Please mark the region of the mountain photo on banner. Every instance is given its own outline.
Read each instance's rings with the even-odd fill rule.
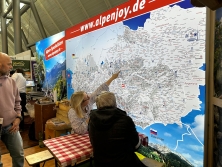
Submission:
[[[63,76],[63,72],[65,72],[66,68],[66,61],[65,48],[64,39],[65,33],[64,31],[47,38],[40,41],[36,43],[36,47],[37,57],[36,61],[37,65],[37,74],[39,84],[42,86],[42,90],[45,92],[45,96],[50,98],[53,99],[53,92],[56,91],[57,93],[57,100],[61,100],[62,98],[66,98],[66,80]]]

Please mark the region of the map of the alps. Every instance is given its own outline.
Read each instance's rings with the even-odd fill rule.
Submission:
[[[205,65],[205,50],[206,8],[185,8],[180,5],[174,5],[161,8],[139,17],[112,25],[98,30],[66,41],[67,72],[69,73],[70,81],[68,84],[68,98],[75,91],[83,90],[89,93],[93,91],[114,73],[120,70],[120,76],[110,86],[110,90],[116,94],[118,107],[126,111],[130,117],[131,116],[139,131],[146,133],[149,138],[149,142],[167,146],[168,148],[177,152],[184,156],[189,162],[198,167],[203,166],[203,135],[204,127]],[[144,26],[135,26],[138,23]],[[130,24],[135,20],[134,25]],[[156,133],[150,133],[151,130]]]

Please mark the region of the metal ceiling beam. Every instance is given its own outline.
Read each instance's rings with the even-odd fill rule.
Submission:
[[[45,8],[42,4],[43,3],[39,3],[41,7],[44,11],[48,17],[51,21],[58,31],[58,32],[62,32],[61,31],[54,21]]]
[[[9,31],[7,33],[8,38],[10,39],[11,42],[14,44],[14,38],[12,35]],[[24,49],[22,48],[22,51],[24,51]],[[10,46],[9,46],[10,47]],[[12,47],[11,48],[12,48]],[[13,49],[12,49],[13,50]]]
[[[3,17],[4,15],[6,19],[12,19],[10,20],[8,25],[5,26],[7,27],[11,22],[12,24],[13,18],[13,16],[6,16],[12,11],[13,7],[13,2],[10,0],[6,0],[7,1],[9,5],[8,7],[2,15]],[[19,52],[19,50],[22,50],[23,50],[22,45],[22,40],[21,43],[21,49],[18,49],[20,47],[20,43],[19,46],[15,46],[15,42],[14,39],[10,33],[1,33],[3,34],[2,37],[3,35],[2,39],[3,38],[5,37],[3,36],[6,35],[6,40],[8,39],[7,36],[8,34],[9,39],[13,42],[15,47],[17,47],[17,49],[18,51],[16,51],[14,52]],[[18,17],[21,17],[30,7],[30,5],[27,5],[23,6],[23,7],[20,11],[20,2],[19,4],[19,8],[18,12],[20,12],[20,16]],[[6,43],[8,45],[8,42],[2,42],[2,46],[3,45]],[[19,34],[21,34],[16,32],[18,30],[14,30],[14,33]],[[26,3],[30,3],[30,1],[26,1]],[[17,35],[20,36],[19,38],[21,39],[21,35]],[[6,32],[7,32],[7,28],[6,27]],[[21,1],[24,2],[24,0]],[[13,26],[15,24],[14,22]],[[17,42],[16,42],[17,44],[19,43]],[[4,45],[3,48],[5,48]],[[5,52],[8,53],[8,51]],[[16,25],[18,22],[17,20],[17,22]],[[4,1],[6,1],[4,0],[2,0]],[[6,47],[8,48],[8,46]],[[21,23],[21,20],[20,21]]]
[[[30,47],[27,47],[28,44],[28,39],[26,37],[23,29],[26,29],[27,33],[28,32],[30,27],[27,29],[27,28],[22,26],[21,30],[22,36],[23,41],[26,47],[27,48],[28,48],[32,51]],[[31,11],[30,6],[30,5],[27,5],[23,6],[23,7],[20,11],[21,17],[29,8]],[[33,30],[36,32],[34,34],[38,36],[39,38],[43,38],[41,36],[40,37],[38,32],[37,34],[37,30]],[[29,22],[28,21],[24,16],[22,20],[25,20],[25,23]],[[32,41],[35,41],[32,36],[30,36],[28,37],[32,39]],[[27,42],[27,43],[25,42],[26,40]],[[33,55],[33,54],[31,51],[32,55]]]
[[[26,47],[27,45],[28,45],[28,41],[22,28],[21,31],[22,39]],[[27,47],[26,48],[26,49],[30,49]]]
[[[25,4],[30,4],[31,3],[30,0],[21,0],[19,1]]]
[[[2,50],[4,53],[8,53],[8,48],[7,33],[6,18],[2,16],[1,17],[1,29],[2,45]],[[6,5],[6,4],[5,0],[2,0],[1,3],[1,8],[2,14],[5,9]]]
[[[49,31],[45,28],[46,34],[50,35]]]
[[[10,32],[10,28],[8,26],[7,31],[7,36],[10,40],[13,44],[14,42],[14,38],[11,34]],[[13,32],[12,31],[12,33],[13,33]]]
[[[29,8],[30,10],[30,5],[24,5],[20,11],[20,12],[21,17]]]
[[[20,11],[20,16],[21,16],[31,7],[28,5],[27,5],[23,6],[23,7]],[[8,26],[11,22],[12,24],[12,20],[10,20],[8,24]],[[11,16],[6,16],[9,17]],[[13,20],[13,17],[12,18]]]
[[[80,7],[87,18],[88,20],[90,18],[86,10],[83,5],[80,1],[81,0],[76,0],[76,2],[77,2],[79,7]]]
[[[14,43],[14,37],[9,33],[11,32],[7,32],[7,36],[12,43]]]
[[[30,22],[25,18],[27,17],[23,17],[23,19],[22,19],[25,23],[26,24],[30,25],[28,26],[30,27],[26,27],[25,25],[23,26],[22,24],[22,29],[26,31],[28,33],[29,33],[29,32],[31,28],[33,31],[35,33],[30,34],[32,35],[29,34],[27,34],[31,36],[27,36],[29,37],[27,38],[30,39],[30,37],[32,41],[35,41],[33,37],[32,36],[33,35],[34,35],[39,38],[42,38],[40,34],[39,36],[39,31],[38,31],[32,27],[32,28],[30,26],[31,25],[27,23]],[[29,19],[31,19],[30,17]]]
[[[29,47],[35,46],[36,43],[34,43],[26,45],[26,47],[31,48]]]
[[[14,43],[14,37],[8,32],[7,31],[7,36],[11,42],[13,45]],[[9,46],[10,50],[14,50],[13,46],[10,45],[10,43],[8,43],[8,48]]]
[[[42,39],[41,34],[40,36],[38,32],[35,28],[35,26],[33,26],[32,25],[32,30],[35,32],[30,34],[33,35],[34,35],[41,39]],[[22,20],[27,24],[29,22],[26,17],[22,17],[24,18]],[[31,29],[30,26],[27,30],[27,28],[23,26],[22,27],[25,31],[26,32],[30,31],[28,30]],[[34,46],[36,42],[39,42],[37,41],[34,43],[29,44],[25,47],[30,46],[28,47],[33,46]],[[32,37],[34,36],[29,36],[28,39],[30,39],[30,37],[32,41],[34,41],[36,40]],[[49,33],[45,28],[46,33],[49,34]]]
[[[11,16],[6,16],[6,19],[13,19],[13,17]]]
[[[33,1],[34,0],[31,0],[31,1],[30,5],[34,16],[36,21],[41,34],[43,38],[46,38],[47,36],[42,23],[37,10]]]
[[[109,1],[110,0],[104,0],[105,3],[108,9],[111,9],[112,7],[112,6]]]
[[[32,26],[32,28],[30,27],[27,28],[26,26],[22,26],[22,28],[25,35],[25,32],[29,32],[29,29],[32,29],[33,31],[33,33],[30,33],[30,36],[28,36],[28,39],[26,35],[26,37],[28,40],[29,42],[30,40],[29,39],[31,38],[31,41],[36,41],[35,40],[33,37],[34,34],[35,36],[36,37],[42,39],[42,37],[43,36],[39,35],[39,31],[35,29],[35,26]],[[23,17],[22,19],[26,25],[28,22],[29,22],[26,17]],[[32,46],[34,46],[36,42],[35,43],[29,44],[28,43],[26,47],[29,48]],[[46,33],[48,33],[49,34],[46,29],[45,28]],[[31,19],[30,17],[29,19]]]
[[[22,28],[21,30],[22,38],[27,50],[30,50],[31,52],[31,57],[34,57],[31,47],[27,47],[28,45],[28,41]]]
[[[8,45],[9,51],[14,51],[14,50],[13,46],[9,45],[9,47]],[[8,55],[10,55],[10,52],[8,52]],[[12,55],[14,55],[13,53]],[[14,45],[14,42],[13,43]]]
[[[66,13],[58,1],[59,0],[57,0],[55,1],[61,10],[68,21],[71,27],[73,25],[72,21],[71,21]]]
[[[22,47],[21,32],[21,23],[20,8],[20,0],[13,0],[13,19],[14,35],[14,40],[15,54],[21,53],[22,51]]]
[[[10,11],[11,11],[13,7],[13,3],[11,2],[7,8],[3,10],[2,17],[4,17],[5,18]],[[2,1],[4,2],[5,0]]]

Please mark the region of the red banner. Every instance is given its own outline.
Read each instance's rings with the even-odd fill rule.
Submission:
[[[64,51],[65,51],[65,39],[64,37],[62,38],[50,46],[46,49],[45,49],[44,53],[45,51],[45,59],[48,60],[53,57],[59,54]]]
[[[66,30],[66,39],[70,39],[77,36],[96,30],[113,24],[122,21],[135,17],[159,8],[168,5],[176,3],[182,0],[129,0],[131,1],[122,4],[115,8],[109,10],[103,13],[83,22],[70,28]]]

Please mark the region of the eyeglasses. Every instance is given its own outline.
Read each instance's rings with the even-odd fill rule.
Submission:
[[[84,102],[90,99],[90,98],[87,94],[87,99],[83,99],[82,103],[83,102]]]

